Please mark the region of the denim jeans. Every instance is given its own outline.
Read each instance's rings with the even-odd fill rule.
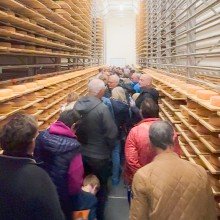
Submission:
[[[115,143],[115,146],[112,152],[112,184],[114,185],[118,185],[120,181],[121,166],[120,162],[121,146],[120,142],[118,139]]]

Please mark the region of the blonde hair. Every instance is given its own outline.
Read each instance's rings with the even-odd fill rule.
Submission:
[[[79,96],[76,92],[72,92],[68,94],[67,99],[67,103],[69,104],[70,103],[78,100]]]
[[[135,102],[136,100],[140,94],[141,93],[135,93],[132,95],[132,98]]]
[[[83,181],[83,186],[91,185],[92,187],[96,187],[97,191],[100,187],[100,182],[98,178],[94,175],[92,174],[90,174],[86,176]]]
[[[128,102],[127,101],[124,89],[121,87],[115,87],[112,91],[112,98],[113,98],[120,101],[124,102]]]

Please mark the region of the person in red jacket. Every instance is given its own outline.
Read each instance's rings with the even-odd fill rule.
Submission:
[[[130,187],[132,183],[133,177],[136,171],[152,161],[156,155],[155,149],[151,147],[149,138],[148,134],[150,125],[156,121],[160,120],[159,115],[159,106],[150,98],[146,98],[142,103],[141,108],[141,112],[143,119],[134,127],[130,131],[126,140],[125,149],[125,159],[124,176],[125,182],[128,187],[128,200],[130,205]],[[176,132],[174,136],[175,141],[174,150],[179,156],[181,152]]]

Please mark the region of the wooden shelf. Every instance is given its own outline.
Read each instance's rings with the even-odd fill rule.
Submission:
[[[209,156],[199,155],[199,157],[202,161],[204,164],[212,174],[220,174],[220,169],[211,164],[208,160]]]
[[[182,122],[177,120],[176,120],[171,116],[170,115],[160,103],[159,106],[162,111],[169,120],[174,124],[177,124]]]
[[[165,94],[164,95],[170,98],[170,99],[176,101],[174,100],[181,101],[185,101],[186,99],[186,97],[175,97],[171,95],[163,89],[160,89],[161,92]]]
[[[189,115],[190,115],[194,118],[205,127],[210,131],[213,132],[220,132],[220,128],[215,127],[209,124],[206,120],[199,116],[191,110],[185,106],[181,106],[181,109],[183,109],[189,113]]]
[[[164,99],[161,99],[162,103],[166,105],[172,112],[176,112],[180,111],[180,109],[176,108],[175,108],[169,103]]]

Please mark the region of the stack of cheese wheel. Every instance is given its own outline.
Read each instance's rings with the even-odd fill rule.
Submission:
[[[209,135],[210,133],[210,131],[202,125],[201,124],[197,124],[196,129],[199,134],[204,135]]]
[[[189,84],[189,85],[186,86],[187,93],[193,95],[194,95],[198,92],[197,91],[203,90],[203,88],[198,86]]]
[[[26,100],[23,96],[12,100],[13,106],[14,107],[19,107],[23,106],[27,104]]]
[[[37,96],[36,97],[36,93],[30,93],[24,96],[24,98],[28,101],[32,101],[36,100]]]
[[[208,118],[209,114],[210,116],[210,111],[207,109],[203,107],[199,106],[196,108],[196,113],[199,117],[200,116],[204,118]]]
[[[190,100],[188,100],[187,102],[187,106],[190,110],[191,109],[195,110],[198,106],[198,104],[197,103]]]

